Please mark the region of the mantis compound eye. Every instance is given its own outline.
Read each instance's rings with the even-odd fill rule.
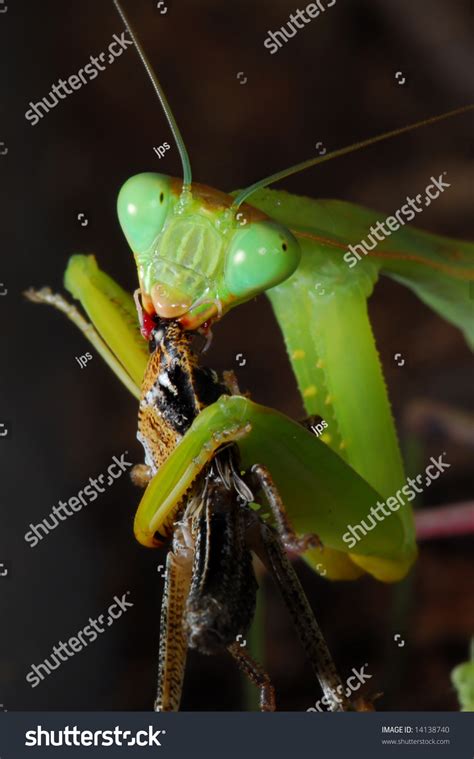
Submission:
[[[226,286],[231,293],[239,298],[247,298],[275,286],[286,279],[294,272],[298,265],[301,257],[301,252],[298,242],[290,231],[278,223],[271,221],[258,221],[236,233],[227,252],[225,266],[225,280]]]
[[[171,190],[169,176],[154,173],[143,173],[134,176],[127,180],[120,190],[117,202],[117,209],[119,221],[126,238],[136,257],[148,251],[162,230],[170,210]]]

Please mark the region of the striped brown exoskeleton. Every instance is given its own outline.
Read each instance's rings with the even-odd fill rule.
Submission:
[[[275,693],[268,675],[238,639],[246,636],[254,615],[258,585],[253,566],[254,553],[276,581],[324,694],[335,711],[351,708],[345,697],[335,697],[343,688],[322,634],[286,551],[290,549],[299,553],[319,543],[315,535],[296,536],[269,472],[257,463],[248,471],[241,471],[238,444],[228,443],[222,445],[194,481],[191,487],[155,535],[156,545],[170,539],[162,604],[159,652],[158,688],[155,706],[156,711],[179,710],[188,647],[209,655],[227,648],[243,672],[260,690],[260,706],[263,711],[275,710]],[[145,464],[134,467],[133,478],[138,485],[146,485],[175,447],[198,414],[222,395],[237,391],[235,378],[229,372],[222,383],[214,371],[199,366],[197,356],[192,347],[192,334],[183,330],[176,321],[155,318],[149,337],[150,357],[142,386],[137,437],[145,449]],[[272,527],[249,504],[266,504],[274,518]]]

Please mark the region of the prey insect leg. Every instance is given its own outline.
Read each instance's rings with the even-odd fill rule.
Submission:
[[[259,688],[260,692],[260,711],[275,711],[276,706],[275,701],[275,690],[268,675],[260,664],[253,659],[245,646],[243,647],[238,643],[234,643],[228,646],[229,653],[233,656],[242,672],[246,675],[251,682]]]
[[[182,545],[175,549],[176,538],[172,550],[169,551],[166,564],[166,572],[161,611],[158,677],[158,683],[157,694],[154,706],[154,711],[179,711],[188,645],[183,622],[185,605],[188,595],[191,581],[192,551]]]
[[[250,471],[250,486],[263,491],[272,512],[278,532],[286,548],[298,554],[303,553],[310,548],[320,547],[321,543],[318,537],[313,534],[298,536],[295,531],[290,521],[279,493],[267,468],[259,464],[254,464]]]
[[[341,711],[352,710],[352,706],[344,695],[344,687],[341,681],[332,658],[297,575],[285,551],[273,529],[261,522],[259,524],[260,539],[253,548],[273,577],[276,582],[292,618],[298,634],[303,645],[326,698],[334,711]]]
[[[242,392],[240,390],[235,372],[232,370],[227,370],[223,372],[223,379],[225,387],[226,387],[231,395],[242,395]]]

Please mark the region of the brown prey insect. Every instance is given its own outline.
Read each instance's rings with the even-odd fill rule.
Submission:
[[[285,549],[300,552],[319,543],[315,535],[296,537],[268,470],[256,463],[248,472],[241,472],[237,444],[224,442],[155,536],[157,546],[171,536],[171,546],[167,557],[160,630],[158,688],[155,711],[177,710],[180,704],[187,649],[193,648],[207,655],[226,648],[244,673],[260,690],[260,706],[263,711],[275,710],[275,693],[268,675],[236,638],[245,636],[253,619],[258,588],[251,556],[257,555],[276,582],[324,693],[335,710],[351,709],[350,703],[343,697],[335,699],[335,693],[344,691],[322,634]],[[200,367],[191,346],[192,335],[174,321],[155,318],[149,341],[151,354],[142,386],[137,437],[145,449],[145,464],[134,467],[133,478],[137,484],[146,485],[177,444],[200,411],[221,396],[238,390],[232,373],[225,374],[225,384],[221,383],[214,371]],[[275,527],[266,524],[249,504],[264,500],[271,511]]]

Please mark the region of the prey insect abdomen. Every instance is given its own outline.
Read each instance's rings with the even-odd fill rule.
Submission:
[[[250,552],[245,544],[245,511],[234,488],[227,488],[218,475],[207,484],[204,508],[197,518],[193,579],[186,607],[185,620],[189,646],[207,654],[211,654],[234,643],[238,633],[245,634],[250,626],[255,610],[257,586]]]

